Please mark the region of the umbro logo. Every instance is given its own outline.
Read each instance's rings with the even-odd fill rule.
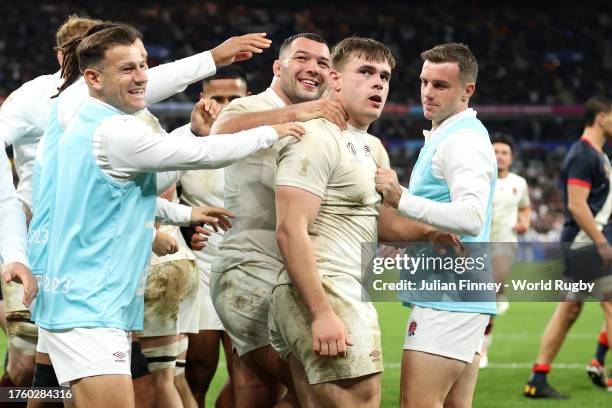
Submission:
[[[381,353],[379,350],[375,349],[369,354],[371,358],[372,356],[372,361],[378,361],[380,359]]]
[[[125,362],[125,358],[127,357],[127,354],[120,351],[118,351],[112,354],[116,359],[115,362]]]

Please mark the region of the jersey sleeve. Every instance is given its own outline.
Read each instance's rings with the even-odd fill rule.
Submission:
[[[32,122],[31,118],[27,113],[29,110],[27,98],[22,88],[20,88],[9,95],[0,108],[0,136],[3,138],[6,145],[11,145],[19,140],[25,135],[29,133],[35,129],[36,125]]]
[[[579,157],[577,156],[570,162],[567,171],[567,185],[576,185],[588,188],[589,190],[592,186],[592,181],[594,173],[594,167],[592,159],[586,160],[585,156]]]
[[[339,149],[335,135],[332,130],[322,126],[315,126],[311,123],[306,123],[305,127],[307,131],[302,141],[289,143],[279,151],[275,186],[289,186],[303,189],[323,198],[328,184],[333,175],[334,169],[339,157]]]

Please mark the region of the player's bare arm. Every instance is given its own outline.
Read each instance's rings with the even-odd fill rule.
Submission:
[[[607,240],[601,231],[597,227],[595,220],[587,202],[588,197],[590,192],[590,188],[578,185],[567,184],[568,198],[568,209],[580,227],[593,241],[598,247],[598,251],[605,264],[612,264],[612,247],[608,244]]]
[[[528,207],[520,208],[518,210],[518,219],[517,223],[514,228],[514,229],[518,234],[522,234],[526,233],[529,229],[531,224],[531,208],[529,205]]]
[[[312,225],[317,214],[321,203],[321,198],[314,194],[298,188],[286,186],[278,186],[276,190],[276,201],[277,223],[276,235],[279,248],[283,256],[289,276],[307,307],[312,317],[312,328],[313,351],[319,355],[333,357],[346,355],[346,346],[353,344],[343,324],[330,305],[320,281],[315,256],[308,233],[308,227]]]

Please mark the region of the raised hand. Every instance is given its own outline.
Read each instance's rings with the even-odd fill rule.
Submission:
[[[202,98],[195,104],[191,114],[191,129],[193,133],[202,136],[207,136],[210,132],[212,125],[216,119],[221,109],[220,105],[214,100],[206,98]]]
[[[272,126],[276,131],[279,136],[279,139],[290,136],[292,136],[299,140],[301,140],[305,134],[305,130],[302,126],[298,124],[293,122],[288,122],[290,123],[285,123],[281,124],[273,125]]]
[[[252,33],[244,35],[230,38],[210,51],[217,66],[229,65],[235,62],[243,61],[251,58],[254,53],[262,53],[264,49],[269,48],[272,41],[266,38],[267,33]]]

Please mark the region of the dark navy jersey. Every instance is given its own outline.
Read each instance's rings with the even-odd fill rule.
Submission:
[[[599,228],[610,242],[612,242],[611,228],[608,222],[612,208],[612,201],[609,197],[610,193],[610,161],[606,154],[592,144],[589,140],[583,138],[573,144],[564,161],[561,173],[565,219],[564,227],[561,236],[561,242],[583,241],[588,242],[592,241],[580,228],[568,209],[568,185],[578,185],[591,189],[587,198],[587,203]]]

